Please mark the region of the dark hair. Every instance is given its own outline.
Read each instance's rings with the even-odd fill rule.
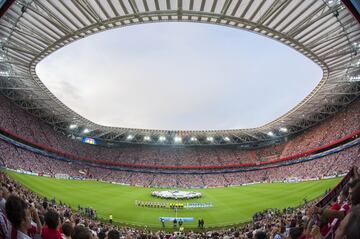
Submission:
[[[348,223],[345,228],[345,234],[347,239],[357,239],[359,238],[360,230],[360,206],[356,206],[351,209],[349,218]]]
[[[48,206],[48,202],[47,201],[43,201],[42,205],[45,210],[46,210]]]
[[[354,205],[359,205],[360,203],[360,184],[357,184],[356,186],[352,188],[351,204]]]
[[[52,229],[56,229],[59,223],[59,215],[55,210],[51,209],[49,209],[45,214],[44,219],[47,226]]]
[[[341,193],[346,199],[348,197],[349,193],[349,186],[347,185],[346,184],[341,192]]]
[[[263,231],[257,231],[255,234],[254,238],[257,239],[267,239],[267,236],[265,232]]]
[[[290,223],[290,228],[295,227],[296,227],[296,220],[294,219],[292,219]]]
[[[102,230],[98,233],[98,238],[101,239],[105,239],[106,237],[106,232],[104,229]]]
[[[116,230],[110,230],[108,233],[107,237],[109,238],[107,239],[119,239],[120,237],[120,233]]]
[[[89,230],[82,225],[79,225],[75,227],[72,235],[72,239],[89,239],[91,238],[91,234]]]
[[[28,207],[27,203],[24,200],[17,196],[13,195],[12,195],[8,197],[8,198],[5,205],[5,209],[8,220],[9,220],[14,228],[19,229],[23,220],[26,220],[26,213],[25,211]]]
[[[359,183],[360,179],[356,178],[358,179],[355,179],[348,183],[348,186],[351,188],[353,188]]]
[[[301,236],[303,232],[303,228],[297,227],[292,227],[294,228],[290,228],[289,235],[291,239],[299,239]]]
[[[62,230],[63,234],[67,237],[71,236],[74,230],[70,222],[65,222],[62,226]]]

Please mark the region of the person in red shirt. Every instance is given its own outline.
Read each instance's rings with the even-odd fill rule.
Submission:
[[[41,235],[42,239],[62,239],[62,237],[60,231],[58,230],[59,220],[59,215],[55,210],[51,209],[49,209],[45,214],[44,218],[45,224],[45,225],[42,229],[42,233]]]

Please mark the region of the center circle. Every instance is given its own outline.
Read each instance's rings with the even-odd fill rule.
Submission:
[[[169,190],[166,190],[162,191],[155,191],[150,194],[154,197],[165,199],[188,199],[201,198],[202,196],[202,194],[198,192],[191,191],[187,191]]]

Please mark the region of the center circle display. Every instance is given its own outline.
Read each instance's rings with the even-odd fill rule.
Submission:
[[[188,191],[178,191],[176,190],[172,191],[167,190],[163,191],[155,191],[151,193],[152,196],[165,199],[188,199],[197,198],[201,198],[202,194],[198,192]]]

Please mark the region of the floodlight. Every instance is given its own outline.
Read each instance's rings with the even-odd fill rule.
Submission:
[[[342,2],[339,0],[327,0],[327,4],[332,7],[333,6],[338,5]]]
[[[10,72],[8,71],[0,71],[0,76],[10,76]],[[1,61],[1,57],[0,59]]]
[[[182,140],[182,138],[178,136],[176,136],[175,135],[174,140],[176,143],[180,143]]]
[[[132,140],[134,136],[132,135],[128,135],[127,138],[127,140]]]
[[[267,135],[272,136],[274,136],[274,133],[270,131],[270,132],[267,133]]]
[[[285,132],[284,133],[288,131],[288,129],[284,127],[282,127],[279,129],[281,132]]]
[[[160,136],[159,138],[159,142],[160,141],[162,142],[166,140],[166,137],[164,136]]]
[[[211,136],[210,136],[206,138],[206,140],[211,142],[215,139]]]
[[[84,134],[89,133],[91,131],[89,129],[85,128],[83,131]]]
[[[151,137],[150,139],[150,136],[144,136],[144,140],[146,141],[150,141]]]
[[[72,124],[68,127],[71,129],[73,129],[77,128],[77,125],[76,124]]]
[[[230,138],[226,136],[225,138],[224,136],[224,140],[228,142],[230,141]]]
[[[350,81],[355,82],[360,81],[360,75],[356,76],[351,76],[349,79]]]
[[[195,141],[197,141],[197,138],[195,137],[191,137],[190,140],[194,142]]]

